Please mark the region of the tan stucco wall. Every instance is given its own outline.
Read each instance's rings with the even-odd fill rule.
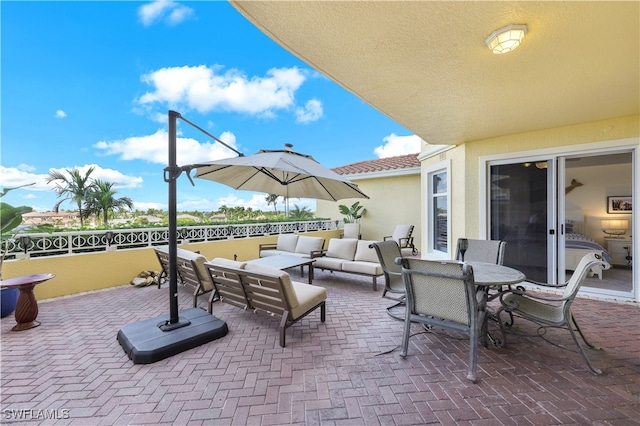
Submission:
[[[56,275],[53,279],[37,286],[34,291],[37,299],[41,300],[123,285],[127,285],[137,274],[144,270],[160,270],[160,266],[152,248],[142,248],[107,252],[57,256],[5,261],[2,268],[3,278],[42,273],[52,273]],[[179,247],[194,251],[198,251],[208,259],[217,257],[232,258],[236,255],[238,260],[248,260],[257,258],[259,244],[272,243],[277,242],[277,234],[273,236],[224,240],[204,243],[180,244]],[[339,236],[340,231],[320,231],[301,235],[321,236],[327,239]]]
[[[452,208],[451,216],[452,234],[451,239],[452,245],[460,237],[476,238],[480,236],[480,200],[479,163],[481,157],[514,152],[523,152],[548,148],[566,147],[589,144],[589,148],[606,148],[615,146],[615,141],[624,139],[640,137],[640,115],[635,115],[577,125],[498,137],[468,142],[457,146],[445,152],[423,160],[421,164],[423,171],[426,167],[441,163],[445,159],[451,160],[451,186]]]
[[[420,236],[420,224],[421,187],[419,174],[368,179],[352,180],[371,199],[346,199],[333,202],[317,200],[316,213],[318,217],[329,218],[342,222],[344,217],[340,214],[338,206],[343,205],[350,206],[357,201],[366,208],[367,212],[361,221],[362,238],[369,240],[381,240],[386,236],[391,236],[396,224],[411,224],[415,226],[413,234],[415,246],[419,249],[421,245]]]

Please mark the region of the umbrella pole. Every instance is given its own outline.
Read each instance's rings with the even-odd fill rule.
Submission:
[[[164,324],[158,325],[163,331],[167,331],[184,326],[189,325],[190,321],[180,322],[179,319],[178,309],[177,268],[177,180],[181,172],[177,164],[177,120],[179,113],[169,110],[168,137],[168,166],[165,172],[165,180],[168,184],[168,207],[169,225],[168,229],[169,237],[169,267],[170,319]]]

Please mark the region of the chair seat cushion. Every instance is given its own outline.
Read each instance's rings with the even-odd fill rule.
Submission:
[[[379,263],[360,261],[345,261],[342,265],[342,271],[347,272],[351,272],[360,274],[375,275],[382,275],[383,271]]]
[[[326,269],[340,271],[342,270],[342,265],[345,261],[344,259],[329,257],[324,256],[324,257],[315,258],[315,262],[313,263],[313,267],[319,269]]]
[[[327,299],[327,290],[323,287],[316,286],[300,282],[292,281],[292,285],[299,303],[298,306],[292,309],[291,316],[294,320],[298,318],[315,306]]]

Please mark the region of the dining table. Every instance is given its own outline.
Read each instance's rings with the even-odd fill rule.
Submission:
[[[506,266],[493,263],[480,262],[476,261],[467,261],[466,263],[472,266],[475,283],[479,291],[485,292],[488,302],[500,296],[503,286],[509,286],[516,285],[525,281],[526,277],[524,273],[516,269]],[[487,331],[488,340],[495,346],[502,346],[503,342],[493,336]],[[487,308],[486,312],[487,318],[499,324],[499,319],[491,309]]]

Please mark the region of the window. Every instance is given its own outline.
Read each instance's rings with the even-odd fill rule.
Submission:
[[[427,229],[428,235],[422,240],[427,242],[427,252],[435,258],[448,258],[450,226],[449,215],[450,207],[449,184],[449,162],[444,165],[441,163],[431,169],[425,169],[425,186],[427,193],[425,198],[427,205],[425,209],[427,216],[425,223],[428,223]]]
[[[448,184],[446,171],[432,175],[432,203],[433,209],[432,211],[433,231],[432,247],[437,251],[447,252],[447,240],[448,210],[447,206],[448,202],[448,195],[447,190]]]

